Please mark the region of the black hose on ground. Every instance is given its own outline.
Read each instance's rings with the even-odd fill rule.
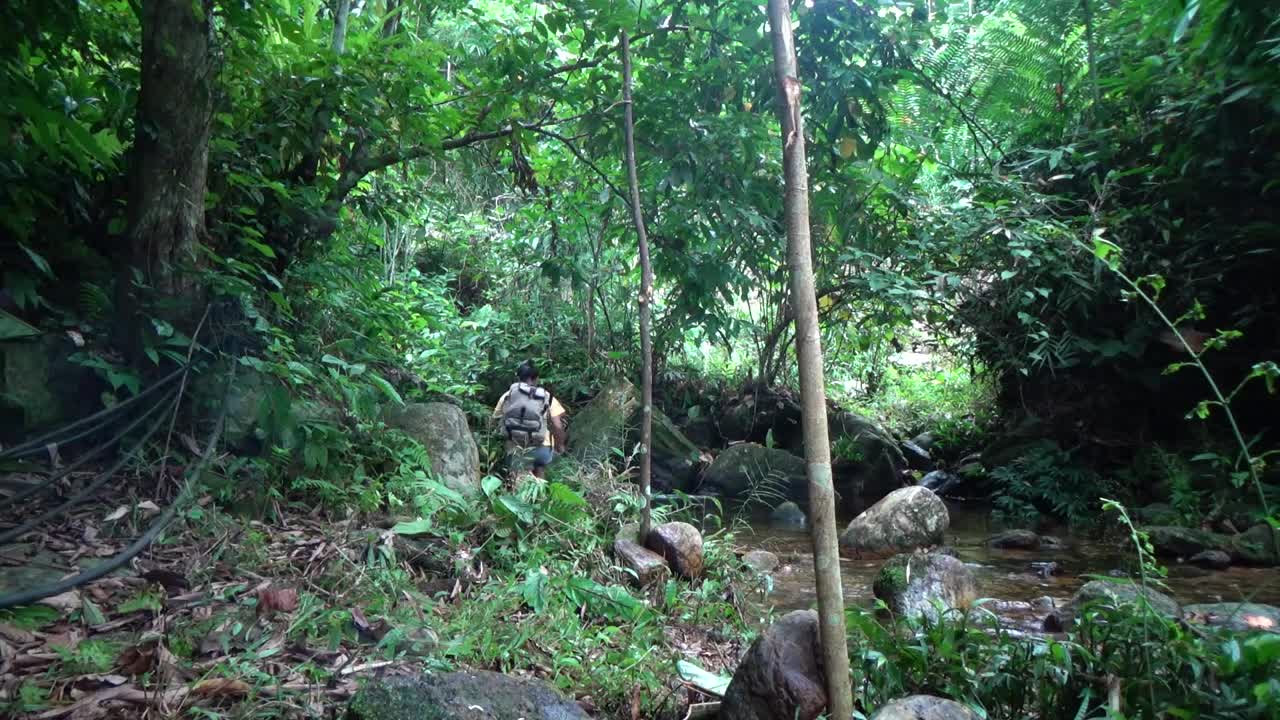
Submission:
[[[31,604],[44,598],[59,594],[105,576],[128,563],[155,540],[177,514],[179,510],[190,498],[195,487],[213,455],[222,431],[227,411],[225,392],[222,408],[210,434],[208,443],[198,463],[187,476],[186,483],[174,502],[160,514],[144,534],[118,554],[91,569],[57,582],[34,588],[0,596],[0,610]],[[227,392],[233,383],[237,364],[233,363],[227,379]]]
[[[49,432],[37,438],[27,441],[8,449],[0,450],[0,459],[11,459],[32,455],[43,451],[47,445],[55,441],[61,444],[69,443],[82,438],[105,427],[114,414],[132,405],[168,384],[188,369],[184,366],[175,370],[157,381],[137,394],[113,406],[99,411],[91,415]],[[62,434],[91,423],[91,427],[67,438],[58,438]]]
[[[162,399],[128,424],[109,440],[89,450],[81,457],[69,465],[59,469],[39,482],[8,498],[0,499],[0,512],[36,494],[51,488],[56,481],[74,471],[85,464],[104,450],[114,445],[156,411],[166,405],[166,401],[173,397],[172,393]],[[136,452],[136,448],[128,454]]]
[[[91,494],[103,486],[143,447],[165,422],[166,418],[163,414],[153,422],[133,449],[123,455],[111,466],[102,472],[88,485],[58,506],[54,507],[23,523],[0,534],[0,545],[7,544],[28,532],[43,522],[58,516],[81,503]],[[176,410],[180,398],[174,393],[167,398],[175,398],[172,407]]]

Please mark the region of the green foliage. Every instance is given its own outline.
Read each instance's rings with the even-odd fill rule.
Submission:
[[[1012,527],[1037,527],[1043,515],[1048,514],[1081,530],[1096,527],[1101,521],[1097,512],[1099,499],[1115,493],[1115,484],[1079,462],[1073,453],[1047,441],[1033,446],[1012,461],[990,471],[990,478],[994,484],[994,518]]]
[[[975,612],[950,611],[935,622],[899,620],[886,627],[870,613],[858,609],[849,613],[855,693],[863,713],[905,695],[922,693],[955,699],[993,719],[1033,717],[1051,719],[1108,717],[1109,679],[1128,717],[1267,718],[1280,710],[1280,686],[1274,678],[1280,667],[1280,637],[1262,631],[1240,636],[1229,631],[1192,628],[1162,617],[1141,605],[1118,609],[1102,605],[1087,609],[1075,629],[1063,639],[1022,637],[997,629],[995,619],[980,608]]]

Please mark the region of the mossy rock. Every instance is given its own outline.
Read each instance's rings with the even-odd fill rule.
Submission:
[[[1074,595],[1069,604],[1072,616],[1077,618],[1088,606],[1098,604],[1107,604],[1120,609],[1142,606],[1148,607],[1157,614],[1172,618],[1180,618],[1182,613],[1180,605],[1171,597],[1149,587],[1144,587],[1130,580],[1116,581],[1095,580],[1087,583]]]
[[[940,604],[943,611],[950,609],[967,609],[977,598],[976,581],[970,568],[957,558],[941,553],[932,553],[925,555],[897,554],[882,566],[873,584],[873,593],[895,613],[903,616],[937,618]]]
[[[514,720],[519,717],[528,720],[584,720],[588,717],[578,704],[563,697],[544,682],[535,679],[514,677],[488,671],[460,671],[447,673],[391,677],[372,681],[357,693],[348,706],[345,720]]]
[[[625,378],[615,378],[606,384],[597,395],[578,412],[569,414],[569,440],[570,452],[580,461],[586,463],[610,462],[615,448],[629,450],[626,446],[628,420],[640,405],[638,388]]]
[[[740,443],[729,447],[718,455],[704,474],[703,488],[727,498],[744,498],[754,491],[767,488],[780,492],[786,499],[807,505],[807,481],[803,459],[786,451],[767,447],[754,443]]]

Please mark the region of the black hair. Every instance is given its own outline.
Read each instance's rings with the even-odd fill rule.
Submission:
[[[517,379],[522,382],[527,382],[533,380],[537,380],[539,376],[538,371],[532,360],[527,360],[518,367],[516,371]]]

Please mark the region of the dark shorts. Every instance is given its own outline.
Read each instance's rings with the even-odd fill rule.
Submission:
[[[534,448],[526,448],[512,447],[507,450],[507,468],[512,471],[522,471],[529,468],[540,469],[550,464],[555,459],[555,454],[551,447],[545,446],[541,446]]]

